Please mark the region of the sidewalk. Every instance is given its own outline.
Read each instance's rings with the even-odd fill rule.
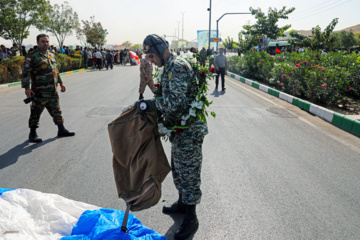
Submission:
[[[322,107],[301,99],[295,97],[291,95],[281,92],[277,90],[261,84],[257,82],[240,76],[228,71],[227,76],[260,90],[274,96],[286,101],[312,114],[317,116],[341,129],[346,131],[360,138],[360,115],[346,115],[340,114]]]

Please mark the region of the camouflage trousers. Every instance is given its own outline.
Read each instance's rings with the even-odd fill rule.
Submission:
[[[39,126],[39,122],[42,111],[43,112],[44,108],[46,108],[53,119],[54,123],[57,125],[63,123],[64,121],[60,107],[59,102],[59,97],[57,92],[53,92],[55,93],[36,93],[36,100],[31,102],[31,112],[29,120],[29,128],[38,128]]]
[[[140,76],[140,80],[139,93],[141,94],[145,93],[144,92],[147,85],[151,90],[153,93],[155,90],[154,82],[153,80],[151,75],[146,77],[144,76]]]
[[[185,130],[178,135],[174,135],[171,139],[171,162],[173,179],[175,186],[179,192],[182,196],[182,203],[189,205],[195,205],[200,203],[201,199],[202,193],[200,189],[201,179],[202,151],[202,145],[204,137],[204,134],[194,134],[194,132],[188,131]]]

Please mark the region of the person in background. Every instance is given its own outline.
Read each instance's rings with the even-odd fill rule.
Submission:
[[[199,55],[200,65],[203,67],[205,67],[206,57],[207,59],[207,53],[205,48],[203,47],[200,52]]]
[[[20,56],[20,52],[18,47],[16,43],[14,43],[12,48],[11,49],[11,55],[12,57],[19,56]]]
[[[152,74],[153,70],[152,63],[151,65],[150,60],[146,55],[145,57],[140,59],[140,77],[139,96],[139,100],[141,100],[144,98],[143,95],[144,92],[147,85],[150,88],[153,93],[155,92],[155,88]]]
[[[219,77],[221,74],[221,78],[222,90],[224,93],[225,89],[225,75],[227,71],[227,66],[228,68],[226,56],[224,54],[224,49],[222,48],[220,48],[220,54],[215,57],[214,62],[215,69],[217,74],[216,79],[216,90],[218,90]]]
[[[112,71],[113,68],[113,56],[111,52],[109,51],[111,50],[107,50],[106,57],[106,70],[110,69],[109,68],[109,65]]]

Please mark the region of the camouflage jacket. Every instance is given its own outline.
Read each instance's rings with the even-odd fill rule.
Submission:
[[[62,82],[59,72],[57,68],[56,59],[54,54],[49,51],[48,50],[45,54],[40,51],[36,51],[27,55],[26,55],[24,63],[24,69],[22,79],[22,88],[30,88],[30,79],[31,81],[31,89],[35,92],[56,92],[57,84]]]
[[[183,118],[181,117],[189,114],[189,109],[192,101],[194,100],[199,89],[196,82],[194,71],[188,62],[180,57],[177,57],[171,54],[167,60],[161,78],[161,96],[155,99],[156,108],[163,114],[165,120],[177,124]],[[207,132],[207,125],[203,123],[199,118],[189,126],[189,131],[196,131]]]
[[[200,60],[201,61],[205,61],[207,57],[207,52],[205,50],[201,50],[199,54]]]
[[[147,81],[149,77],[152,78],[152,76],[153,68],[149,60],[145,58],[141,58],[143,59],[140,59],[140,75],[141,79],[146,79]]]

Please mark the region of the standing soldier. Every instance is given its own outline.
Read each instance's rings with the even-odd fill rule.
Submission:
[[[149,59],[146,55],[145,58],[141,58],[140,61],[140,82],[139,91],[140,97],[139,95],[139,100],[141,100],[144,98],[143,95],[144,92],[147,84],[153,93],[155,92],[155,88],[152,74],[153,70],[152,64],[151,64]]]
[[[207,53],[204,47],[203,47],[199,54],[200,61],[200,65],[203,67],[205,67],[206,57],[207,59]]]
[[[171,161],[173,178],[175,186],[179,194],[179,198],[177,202],[163,207],[163,213],[167,214],[178,213],[185,213],[183,222],[179,229],[175,234],[175,239],[186,239],[198,230],[199,223],[196,214],[196,205],[200,203],[202,193],[200,189],[201,178],[200,174],[202,161],[202,145],[204,137],[208,132],[207,125],[197,117],[193,122],[189,123],[188,128],[177,134],[172,134],[170,138],[171,144]],[[163,114],[165,120],[174,123],[181,121],[183,116],[189,113],[189,106],[195,99],[199,87],[196,82],[194,72],[190,64],[185,60],[170,53],[167,40],[157,35],[153,34],[147,36],[143,42],[144,52],[152,62],[159,67],[165,66],[161,78],[160,87],[161,91],[160,96],[154,100],[145,100],[150,109],[156,109]]]
[[[56,62],[55,55],[49,51],[49,36],[41,33],[37,38],[38,51],[32,52],[25,57],[23,77],[22,80],[22,88],[25,88],[25,93],[28,98],[32,98],[31,113],[29,120],[29,125],[30,131],[29,138],[29,142],[33,142],[37,143],[43,140],[37,136],[36,129],[37,127],[38,129],[40,116],[45,106],[52,117],[54,122],[58,127],[58,137],[74,136],[75,132],[70,132],[66,130],[63,124],[64,120],[62,114],[59,103],[59,97],[57,91],[57,85],[60,84],[61,92],[65,92],[66,88],[60,77]],[[31,89],[30,86],[30,79],[31,81]]]

